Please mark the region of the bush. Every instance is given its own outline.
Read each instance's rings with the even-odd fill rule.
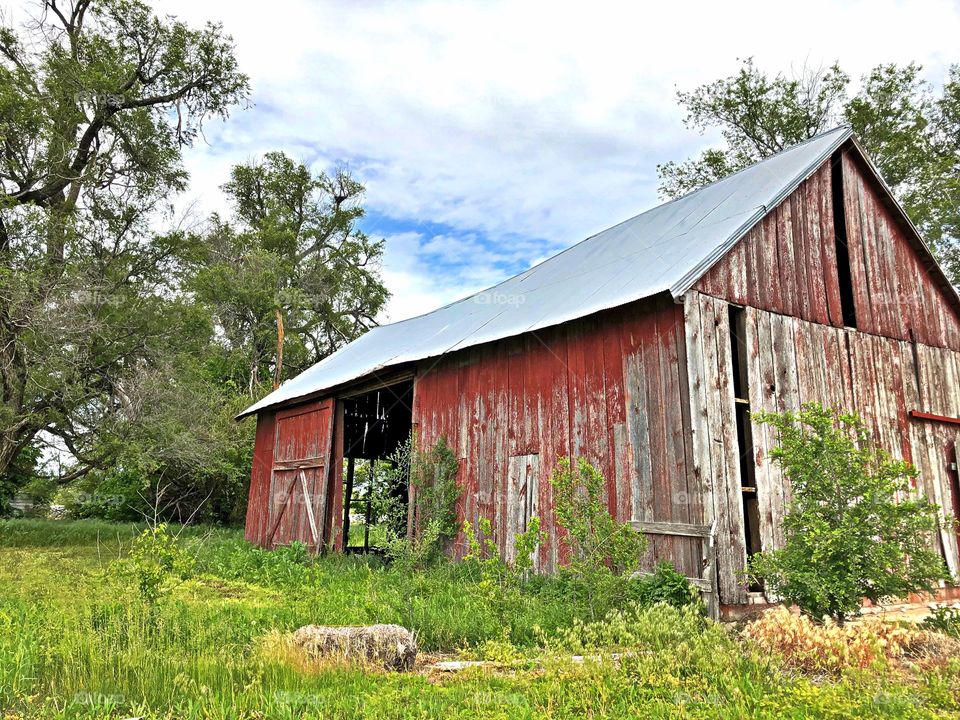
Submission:
[[[613,650],[626,651],[637,650],[659,652],[693,640],[705,632],[708,626],[702,615],[691,607],[677,608],[663,604],[650,606],[634,603],[625,608],[610,611],[600,620],[588,622],[577,620],[571,626],[560,631],[547,643],[554,649],[581,653],[599,650]]]
[[[690,606],[698,606],[701,611],[705,610],[702,605],[700,591],[690,583],[688,579],[680,573],[668,561],[660,561],[652,574],[644,575],[635,579],[635,596],[641,604],[648,606],[663,604],[679,608]]]
[[[570,582],[571,591],[586,604],[591,618],[596,619],[608,608],[620,605],[628,598],[630,578],[639,570],[647,545],[646,537],[633,529],[629,523],[620,523],[610,514],[605,499],[605,482],[601,473],[583,458],[578,458],[575,470],[568,458],[561,458],[550,479],[553,488],[554,512],[558,523],[566,532],[563,540],[570,548],[570,561],[560,571]]]
[[[544,539],[540,526],[539,518],[533,517],[527,530],[514,538],[514,560],[511,564],[502,558],[492,536],[492,527],[489,519],[481,518],[479,522],[479,534],[475,533],[470,523],[465,520],[463,527],[469,550],[462,562],[470,569],[478,584],[479,593],[494,610],[503,629],[504,638],[508,640],[512,633],[513,622],[518,615],[524,600],[523,596],[533,565],[533,555]]]
[[[759,619],[747,624],[742,635],[754,644],[764,653],[777,655],[785,666],[807,672],[838,672],[850,668],[865,668],[905,656],[910,647],[923,643],[925,632],[896,623],[875,619],[841,626],[829,621],[821,625],[812,622],[809,617],[795,614],[782,606],[767,611]]]
[[[786,540],[784,548],[755,555],[749,568],[754,579],[764,582],[767,590],[796,605],[818,622],[826,615],[840,623],[860,611],[864,597],[875,603],[934,588],[938,580],[949,579],[941,557],[929,545],[930,535],[938,527],[938,508],[922,497],[911,497],[911,484],[918,472],[909,463],[893,459],[874,445],[870,432],[857,415],[833,411],[811,402],[796,413],[753,413],[752,420],[777,428],[780,445],[771,452],[791,483],[792,499],[783,522]]]
[[[386,553],[399,567],[420,568],[437,559],[446,544],[454,538],[457,532],[456,505],[462,491],[456,480],[459,467],[459,461],[442,437],[429,449],[419,449],[415,435],[411,435],[389,458],[394,465],[376,499],[378,514],[386,518],[387,528]],[[413,534],[407,536],[407,507],[402,490],[408,481],[413,490],[413,506],[410,510]]]
[[[956,639],[960,640],[960,608],[954,607],[937,607],[932,609],[930,615],[923,620],[922,626],[926,629],[940,633]]]
[[[127,558],[119,562],[120,574],[132,578],[142,599],[149,604],[154,604],[180,581],[190,576],[193,568],[193,561],[190,555],[180,546],[176,537],[169,532],[166,524],[160,523],[144,529],[134,541]]]

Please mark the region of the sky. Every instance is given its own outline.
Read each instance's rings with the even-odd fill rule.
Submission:
[[[193,203],[201,214],[226,208],[220,188],[233,165],[280,149],[320,170],[344,164],[366,185],[364,232],[387,241],[382,273],[392,296],[380,319],[383,323],[415,316],[508,278],[588,236],[658,204],[656,164],[685,158],[719,142],[719,135],[687,129],[675,93],[736,72],[741,58],[752,57],[763,71],[791,73],[839,62],[854,79],[878,63],[922,62],[928,80],[939,84],[951,63],[960,62],[960,0],[772,3],[768,2],[625,3],[443,2],[164,0],[156,8],[194,23],[220,21],[236,42],[240,68],[252,78],[252,105],[206,127],[204,140],[185,153],[192,186],[180,203]]]

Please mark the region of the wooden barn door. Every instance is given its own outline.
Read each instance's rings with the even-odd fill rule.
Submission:
[[[316,551],[328,542],[328,529],[326,521],[330,494],[329,472],[331,461],[334,401],[330,399],[276,413],[276,423],[273,464],[271,476],[269,518],[266,545],[272,547],[299,541]]]

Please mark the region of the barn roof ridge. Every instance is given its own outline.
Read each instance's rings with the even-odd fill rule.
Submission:
[[[792,192],[853,135],[850,125],[842,125],[785,149],[750,166],[682,196],[656,206],[582,240],[534,266],[495,285],[424,314],[374,328],[289,381],[239,414],[238,419],[263,409],[316,394],[374,374],[386,368],[439,356],[453,351],[549,327],[668,291],[676,299],[683,295],[761,219]]]
[[[683,195],[664,201],[613,225],[598,231],[582,239],[520,272],[492,285],[428,311],[400,320],[388,323],[386,325],[394,325],[410,322],[468,300],[519,278],[546,263],[611,230],[634,221],[647,214],[674,203],[684,200],[717,184],[731,179],[763,162],[774,158],[783,153],[793,150],[839,130],[848,129],[852,136],[852,126],[847,122],[789,146],[757,162],[697,188]],[[371,332],[383,326],[376,326],[367,332]]]

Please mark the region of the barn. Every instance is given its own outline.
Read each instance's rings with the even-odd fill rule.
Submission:
[[[343,547],[345,481],[357,459],[383,457],[414,429],[423,445],[444,437],[459,457],[462,518],[489,517],[502,552],[535,514],[549,534],[536,562],[546,571],[557,564],[559,547],[548,478],[559,456],[585,457],[605,473],[610,511],[650,536],[653,557],[667,559],[725,607],[764,600],[741,576],[750,555],[782,543],[782,521],[791,490],[771,461],[772,432],[749,421],[751,409],[782,411],[812,400],[861,413],[887,451],[918,466],[923,491],[949,516],[960,515],[956,444],[960,435],[960,298],[847,126],[802,142],[736,174],[607,229],[499,285],[424,315],[374,329],[268,395],[241,414],[258,416],[246,538],[265,547],[300,539],[314,549]],[[954,575],[960,570],[957,528],[946,523],[934,540]]]

